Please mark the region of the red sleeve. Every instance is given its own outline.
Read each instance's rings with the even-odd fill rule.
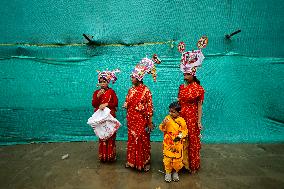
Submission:
[[[198,101],[202,101],[203,103],[204,99],[204,94],[205,92],[202,86],[199,87],[200,95],[198,98]]]
[[[92,102],[92,106],[95,108],[99,108],[100,102],[100,98],[97,98],[97,95],[99,90],[96,90],[93,95]]]
[[[118,100],[116,95],[114,91],[115,90],[109,89],[102,95],[102,96],[100,100],[101,102],[101,104],[108,103],[108,107],[111,109],[112,109],[118,106]]]
[[[146,106],[147,108],[146,112],[147,110],[147,115],[150,117],[154,116],[153,115],[153,108],[152,95],[150,91],[151,90],[148,90],[145,95],[146,99],[146,104],[147,102]]]
[[[180,101],[179,97],[180,99],[179,95],[180,97],[180,91],[183,85],[180,85],[179,87],[178,94],[178,98]]]
[[[132,92],[132,88],[131,87],[128,91],[125,101],[125,103],[128,107],[128,105],[130,101],[130,97]]]
[[[108,103],[108,107],[111,109],[113,109],[117,107],[118,105],[118,99],[116,94],[114,90],[111,90],[111,95],[110,99]]]

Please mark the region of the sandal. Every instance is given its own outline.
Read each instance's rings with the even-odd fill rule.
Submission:
[[[148,165],[145,165],[144,170],[146,172],[148,172],[149,171],[151,167],[150,168],[150,164],[146,164]]]
[[[173,182],[174,180],[175,182],[179,181],[179,176],[177,172],[174,172],[172,175]]]
[[[128,163],[126,163],[125,166],[125,168],[129,168],[130,167]]]
[[[171,182],[172,181],[171,174],[172,173],[166,173],[165,176],[165,181],[167,182]]]

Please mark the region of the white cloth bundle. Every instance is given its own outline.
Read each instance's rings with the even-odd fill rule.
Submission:
[[[110,109],[106,107],[106,108],[103,110],[98,109],[88,120],[87,124],[89,124],[93,129],[95,133],[100,139],[105,140],[106,140],[112,136],[119,128],[121,124],[119,121],[110,114]]]

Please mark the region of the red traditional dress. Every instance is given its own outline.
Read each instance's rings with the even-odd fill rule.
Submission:
[[[181,107],[181,116],[185,119],[188,131],[188,138],[185,140],[184,145],[184,159],[183,161],[186,169],[188,169],[191,171],[197,171],[200,167],[200,151],[201,147],[200,138],[200,130],[198,127],[198,102],[202,102],[204,99],[204,89],[200,85],[195,82],[193,82],[188,85],[187,86],[183,85],[180,86],[178,96]]]
[[[143,84],[139,84],[138,86],[134,86],[129,89],[126,99],[125,104],[127,108],[127,121],[128,131],[127,154],[127,166],[129,166],[140,170],[144,169],[146,165],[150,163],[150,148],[151,150],[150,141],[150,133],[146,132],[146,128],[149,122],[149,117],[151,117],[153,113],[152,95],[149,89]]]
[[[110,112],[113,117],[116,117],[116,109],[118,105],[118,100],[116,94],[114,90],[110,88],[109,88],[103,93],[105,94],[100,95],[98,99],[97,95],[99,91],[100,90],[96,90],[93,95],[92,104],[95,109],[94,111],[97,111],[100,105],[106,103],[108,103],[108,108],[112,111]],[[115,146],[116,132],[113,136],[106,140],[103,140],[99,139],[99,157],[100,161],[112,161],[116,160],[116,144]]]

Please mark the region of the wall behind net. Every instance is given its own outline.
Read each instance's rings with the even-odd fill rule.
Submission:
[[[177,1],[173,2],[139,1],[132,2],[124,1],[117,2],[89,1],[50,1],[33,2],[26,0],[20,2],[4,0],[0,4],[0,28],[1,33],[0,38],[0,141],[1,145],[34,142],[98,140],[86,122],[93,112],[91,104],[92,93],[96,89],[97,75],[96,70],[120,68],[122,72],[118,75],[118,82],[111,86],[117,92],[119,99],[118,119],[123,124],[118,133],[118,140],[127,140],[126,112],[121,108],[128,90],[131,86],[129,75],[135,64],[145,57],[157,53],[163,61],[157,68],[158,76],[155,84],[149,75],[145,77],[145,83],[152,90],[155,110],[154,121],[157,127],[167,113],[169,103],[176,100],[179,85],[183,83],[182,74],[179,70],[180,55],[176,47],[180,41],[185,41],[188,50],[196,48],[196,43],[201,35],[208,35],[209,45],[203,52],[206,58],[197,75],[206,91],[205,97],[203,123],[204,128],[202,141],[207,143],[224,142],[284,142],[284,109],[283,36],[284,6],[281,0],[270,3],[266,1],[231,1]],[[99,46],[87,46],[82,36],[83,33],[91,34]],[[156,128],[152,134],[152,141],[162,141],[162,133]],[[243,31],[229,40],[225,39],[225,35],[239,29]]]

